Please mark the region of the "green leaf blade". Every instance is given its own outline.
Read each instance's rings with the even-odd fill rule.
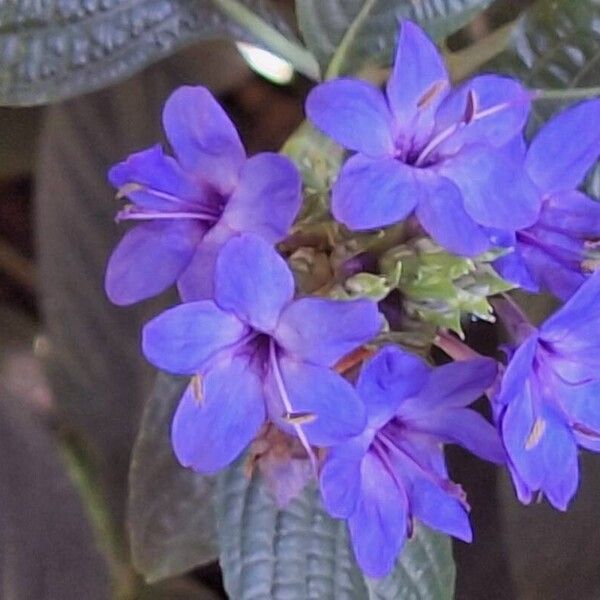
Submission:
[[[78,0],[68,3],[53,0],[45,3],[4,3],[0,8],[0,55],[4,59],[0,75],[0,105],[26,105],[46,103],[93,91],[129,76],[146,66],[196,41],[219,38],[228,38],[258,43],[262,41],[247,31],[243,24],[231,19],[210,0],[112,0],[108,2],[89,2]],[[230,0],[230,4],[241,5],[292,41],[294,35],[270,0]]]
[[[182,467],[176,460],[170,443],[170,430],[173,413],[187,384],[187,379],[160,374],[145,408],[132,456],[129,483],[129,525],[133,563],[136,569],[151,583],[183,573],[197,566],[215,560],[218,555],[212,500],[214,483],[212,478],[202,476]]]
[[[242,600],[397,600],[410,598],[416,600],[449,600],[453,597],[455,572],[449,539],[417,526],[413,540],[407,542],[395,572],[383,580],[367,580],[356,566],[344,521],[331,519],[322,509],[317,490],[311,485],[285,509],[279,509],[273,501],[261,476],[256,473],[251,479],[246,475],[243,458],[217,478],[215,509],[225,587],[230,597]]]

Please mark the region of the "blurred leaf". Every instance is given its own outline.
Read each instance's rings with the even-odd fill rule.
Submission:
[[[450,600],[453,596],[455,571],[448,538],[417,527],[413,540],[407,544],[395,571],[382,581],[366,580],[356,566],[350,547],[345,522],[332,519],[323,512],[316,490],[312,486],[284,510],[278,510],[259,474],[249,480],[244,471],[244,461],[240,460],[217,478],[215,503],[224,582],[230,597],[239,600],[262,598],[273,600],[397,600],[401,599],[428,600]]]
[[[67,474],[57,449],[44,420],[30,413],[27,398],[13,396],[4,390],[0,381],[0,452],[3,458],[0,469],[0,596],[7,600],[33,599],[38,600],[106,600],[110,595],[110,582],[107,562],[97,548],[93,533],[80,499]]]
[[[576,98],[578,94],[571,91],[581,88],[596,88],[595,96],[600,92],[597,87],[600,81],[600,0],[540,0],[523,15],[514,29],[505,52],[487,66],[491,69],[519,77],[529,88],[556,91],[555,97],[539,100],[535,104],[534,110],[539,120],[544,120],[561,105]]]
[[[170,431],[172,416],[187,383],[186,379],[160,374],[157,379],[155,388],[147,403],[133,452],[130,475],[129,520],[134,567],[150,582],[156,581],[182,573],[202,564],[214,560],[218,557],[212,502],[213,480],[183,468],[177,461],[171,448]]]
[[[0,104],[36,104],[54,101],[100,88],[127,77],[151,63],[174,52],[185,45],[202,39],[224,37],[262,43],[280,52],[282,44],[293,45],[294,35],[270,0],[147,0],[143,2],[131,2],[127,0],[111,0],[104,2],[50,0],[46,2],[0,2],[0,55],[3,61],[0,76]]]
[[[296,8],[300,29],[308,46],[317,58],[323,69],[331,77],[341,74],[355,73],[368,64],[373,65],[390,64],[396,40],[399,19],[410,19],[420,24],[436,39],[442,39],[466,24],[478,13],[491,4],[490,0],[375,0],[296,0]]]

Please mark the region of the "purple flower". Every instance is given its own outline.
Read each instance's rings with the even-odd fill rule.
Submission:
[[[307,100],[307,114],[319,129],[356,154],[345,163],[332,190],[332,209],[334,217],[355,231],[391,225],[407,217],[413,210],[424,229],[445,248],[458,254],[476,255],[490,247],[485,226],[511,231],[533,224],[538,215],[540,199],[522,166],[522,156],[510,141],[521,132],[529,111],[530,96],[515,80],[490,74],[478,77],[453,90],[442,58],[431,40],[413,23],[405,20],[401,28],[394,68],[384,93],[370,83],[352,79],[340,79],[324,83],[313,89]]]
[[[590,277],[563,307],[537,329],[522,322],[520,326],[523,341],[514,353],[505,372],[495,404],[500,431],[509,457],[509,466],[519,499],[525,503],[531,502],[536,492],[542,492],[556,509],[565,510],[578,485],[578,469],[577,446],[600,452],[600,271]]]
[[[163,110],[163,126],[177,159],[164,154],[160,144],[137,153],[110,169],[109,180],[133,202],[118,214],[118,220],[131,220],[140,223],[126,234],[111,256],[106,273],[106,291],[115,304],[127,305],[155,295],[177,282],[181,298],[186,301],[211,297],[214,266],[218,250],[231,236],[241,232],[254,232],[273,244],[284,238],[297,213],[301,202],[301,182],[297,170],[289,160],[277,154],[263,153],[248,159],[234,125],[208,90],[202,87],[181,87],[170,96]]]
[[[483,458],[501,463],[505,457],[499,438],[492,425],[477,413],[465,407],[479,397],[493,382],[497,373],[497,363],[489,358],[453,363],[432,369],[421,359],[389,345],[375,355],[363,368],[357,383],[357,389],[366,406],[368,423],[364,433],[332,448],[321,473],[321,488],[325,507],[332,516],[347,519],[355,555],[363,571],[369,576],[382,577],[391,571],[407,537],[411,534],[413,517],[429,526],[469,542],[472,536],[467,514],[468,508],[463,491],[448,478],[441,443],[458,443]]]
[[[526,155],[525,167],[530,177],[537,186],[542,200],[542,210],[535,224],[506,237],[503,245],[514,247],[514,251],[496,261],[494,265],[503,277],[532,292],[544,289],[565,301],[571,296],[595,267],[596,243],[600,235],[600,204],[577,190],[587,172],[594,164],[600,154],[600,129],[593,124],[600,122],[600,99],[581,103],[561,113],[546,124],[534,139]]]
[[[231,238],[218,255],[215,270],[215,299],[186,303],[166,311],[147,324],[143,333],[143,351],[153,364],[169,372],[196,375],[183,397],[174,418],[172,436],[175,453],[182,464],[201,472],[213,473],[233,461],[255,436],[267,417],[283,431],[299,436],[304,445],[330,446],[362,431],[365,423],[364,407],[353,387],[330,367],[343,356],[378,333],[381,323],[375,303],[365,300],[343,302],[314,297],[294,300],[294,279],[285,262],[267,242],[252,233]]]

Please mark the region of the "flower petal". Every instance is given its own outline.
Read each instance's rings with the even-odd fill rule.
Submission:
[[[176,282],[181,300],[185,302],[214,298],[214,281],[217,257],[223,245],[237,234],[220,222],[208,231],[196,249],[190,262]]]
[[[215,277],[215,300],[222,309],[235,313],[242,320],[258,330],[269,332],[275,328],[281,312],[287,303],[291,301],[294,293],[294,282],[293,277],[286,263],[270,244],[260,237],[253,234],[245,234],[233,238],[224,245],[217,259]]]
[[[247,330],[237,317],[222,310],[211,300],[203,300],[179,305],[162,313],[147,323],[143,330],[142,347],[144,353],[150,362],[160,368],[173,373],[190,374],[200,371],[207,361],[220,350],[240,340]]]
[[[201,383],[201,397],[197,397],[197,389],[192,383],[187,389],[175,414],[172,429],[172,441],[175,453],[180,463],[198,472],[212,474],[225,467],[241,454],[245,447],[252,441],[265,419],[265,405],[261,381],[257,374],[250,370],[247,361],[239,357],[230,358],[211,368],[203,377]]]
[[[548,122],[535,137],[530,146],[526,160],[526,168],[529,175],[542,191],[549,193],[564,190],[573,190],[580,184],[586,173],[594,164],[600,154],[600,129],[589,124],[596,123],[600,120],[600,99],[583,102],[560,113]]]
[[[510,252],[493,261],[493,266],[497,273],[505,280],[515,284],[527,291],[534,293],[539,292],[540,287],[529,270],[528,266],[521,253],[519,247],[514,247]]]
[[[442,489],[427,477],[420,477],[415,474],[411,479],[410,489],[408,493],[411,512],[412,516],[420,520],[427,526],[467,542],[471,542],[473,537],[467,511],[461,502]]]
[[[383,348],[373,357],[365,363],[359,375],[356,388],[366,407],[368,418],[369,427],[377,429],[381,427],[397,413],[403,402],[417,394],[426,381],[430,370],[426,363],[420,357],[401,350],[395,346],[390,345]]]
[[[370,83],[354,79],[337,79],[316,86],[308,95],[306,103],[306,113],[315,126],[324,133],[346,148],[372,156],[384,156],[393,154],[394,144],[392,137],[392,117],[385,99],[381,91]]]
[[[434,435],[444,442],[458,444],[477,456],[497,464],[502,464],[507,460],[497,430],[481,416],[473,410],[461,408],[449,408],[428,413],[416,418],[412,417],[404,420],[413,429]]]
[[[332,190],[332,211],[335,218],[352,230],[361,230],[382,227],[401,221],[414,209],[419,191],[413,168],[392,158],[371,159],[357,154],[345,163]]]
[[[299,172],[290,160],[283,156],[272,153],[261,153],[246,161],[241,171],[239,184],[227,203],[221,221],[235,231],[254,233],[273,243],[278,242],[286,236],[298,212],[301,202],[301,182]]]
[[[118,189],[130,184],[132,188],[126,192],[127,197],[140,206],[145,208],[163,211],[172,211],[181,210],[188,206],[192,207],[205,198],[207,190],[182,169],[175,159],[165,155],[161,146],[157,144],[151,148],[132,154],[125,160],[115,165],[109,170],[108,177],[111,184]]]
[[[294,429],[284,417],[289,410],[287,403],[294,413],[306,414],[314,416],[314,420],[301,426],[308,440],[314,446],[333,446],[361,433],[366,425],[365,408],[359,396],[349,382],[330,369],[295,360],[284,355],[277,360],[282,380],[282,390],[271,367],[268,384],[271,419],[282,429],[291,434],[295,433]]]
[[[361,467],[362,455],[355,457],[348,457],[342,453],[336,453],[337,446],[330,451],[320,475],[320,487],[325,509],[332,516],[336,518],[348,518],[354,511],[360,495],[361,481]]]
[[[229,194],[234,188],[238,180],[239,172],[246,158],[246,154],[235,127],[223,109],[208,90],[203,87],[182,86],[175,91],[166,102],[163,112],[163,125],[169,141],[175,151],[182,168],[197,175],[200,179],[209,183],[222,194]]]
[[[517,349],[514,353],[507,367],[503,377],[499,394],[497,399],[500,404],[507,404],[512,403],[513,399],[518,398],[526,387],[528,378],[532,375],[533,369],[533,363],[538,347],[539,340],[537,331],[527,337],[527,338]]]
[[[438,106],[445,96],[450,86],[448,74],[444,61],[437,47],[421,28],[411,21],[406,20],[401,23],[393,70],[386,87],[388,101],[397,123],[398,128],[403,130],[412,129],[417,138],[422,139],[433,129],[433,117]]]
[[[471,404],[481,396],[494,382],[498,373],[498,363],[489,357],[464,361],[456,361],[431,369],[415,397],[404,403],[399,414],[407,416],[425,416],[436,410],[452,408],[461,408]]]
[[[468,144],[483,144],[499,147],[504,145],[520,134],[527,120],[532,96],[517,80],[495,75],[481,75],[465,83],[449,94],[437,111],[435,133],[440,133],[462,123],[455,133],[449,137],[438,146],[437,151],[443,155],[452,155]]]
[[[488,249],[490,244],[489,240],[482,228],[468,215],[463,206],[463,199],[460,191],[456,185],[447,178],[438,176],[430,172],[424,171],[419,173],[418,179],[421,186],[419,191],[420,195],[416,211],[416,216],[423,227],[441,246],[454,253],[465,256],[474,256],[482,253]]]
[[[597,271],[588,278],[566,304],[547,320],[541,327],[541,337],[552,345],[562,354],[575,360],[580,357],[583,361],[598,357],[598,349],[600,345],[600,338],[597,334],[600,330],[600,312],[598,308],[600,304],[600,271]]]
[[[363,460],[361,470],[362,477],[361,494],[355,511],[348,520],[349,530],[356,559],[363,572],[370,577],[383,577],[391,572],[406,540],[408,525],[408,504],[404,490],[399,489],[391,474],[384,467],[376,456],[369,452]]]
[[[545,227],[570,234],[568,235],[595,238],[600,237],[600,202],[591,198],[576,190],[571,190],[564,192],[553,193],[545,199],[537,226]]]
[[[584,281],[585,277],[581,266],[584,260],[584,247],[583,242],[562,233],[535,227],[516,234],[519,241],[518,249],[528,271],[538,286],[547,290],[557,297],[567,301]]]
[[[115,249],[109,260],[105,280],[105,288],[108,296],[113,303],[120,305],[128,305],[153,296],[165,290],[174,283],[190,262],[199,243],[201,242],[204,230],[196,221],[183,220],[146,222],[135,226],[127,232]]]
[[[382,321],[375,302],[368,300],[340,301],[314,297],[307,297],[295,301],[287,306],[282,313],[274,335],[280,345],[292,354],[309,362],[330,367],[347,354],[361,345],[371,340],[381,329]]]
[[[438,172],[454,182],[462,193],[466,212],[480,225],[513,231],[532,225],[537,219],[540,211],[541,201],[540,193],[529,179],[510,146],[501,150],[488,148],[481,146],[473,146],[464,149],[454,157],[441,162]]]

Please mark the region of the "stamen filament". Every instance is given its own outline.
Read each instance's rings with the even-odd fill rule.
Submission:
[[[218,216],[207,212],[166,212],[154,211],[132,210],[125,209],[118,212],[116,218],[117,222],[128,220],[159,220],[182,219],[188,219],[199,220],[214,223],[218,221]]]
[[[279,366],[276,354],[275,344],[272,339],[269,343],[269,357],[278,392],[285,409],[288,415],[296,413],[292,405],[286,390]],[[312,449],[300,424],[291,422],[309,458],[316,478],[318,477],[318,467],[316,457]]]

